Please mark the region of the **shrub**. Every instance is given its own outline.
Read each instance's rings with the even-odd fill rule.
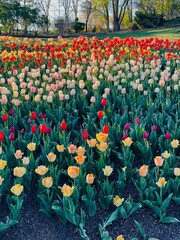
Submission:
[[[148,28],[162,26],[162,25],[164,21],[163,15],[155,14],[156,13],[151,14],[145,13],[138,11],[137,13],[136,11],[135,21],[137,25],[143,28]]]

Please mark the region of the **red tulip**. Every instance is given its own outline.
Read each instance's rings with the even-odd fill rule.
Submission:
[[[101,100],[101,104],[103,107],[107,105],[107,100],[108,99],[104,98]]]
[[[37,128],[34,124],[31,128],[31,131],[34,135],[36,133],[37,129]]]
[[[40,127],[40,133],[44,133],[42,134],[46,133],[46,128],[47,128],[46,124],[41,124]]]
[[[135,119],[135,123],[139,125],[140,124],[140,120],[141,119],[137,118]]]
[[[9,113],[12,117],[15,113],[14,109],[11,109],[9,112]]]
[[[150,136],[149,135],[146,131],[143,133],[143,138],[146,139]]]
[[[108,134],[109,130],[109,126],[107,125],[106,124],[103,128],[103,133],[104,133]]]
[[[84,130],[82,133],[82,138],[86,140],[87,138],[88,140],[88,130]]]
[[[51,128],[50,127],[46,127],[46,133],[49,134],[51,133]]]
[[[124,133],[122,137],[122,140],[125,140],[128,136],[128,134]]]
[[[128,123],[124,125],[124,129],[128,131],[130,130],[130,124]]]
[[[3,141],[4,139],[4,133],[0,131],[0,141]]]
[[[34,110],[32,113],[31,111],[31,116],[32,120],[36,120],[37,116],[36,117],[36,112]]]
[[[13,125],[9,130],[11,133],[15,132],[15,127]]]
[[[1,117],[3,122],[9,121],[8,120],[8,114],[6,113],[1,116],[3,117]]]
[[[98,110],[97,115],[99,119],[103,118],[104,114],[104,112],[103,111],[99,111]]]
[[[172,136],[168,133],[165,134],[165,139],[170,139],[171,137]]]
[[[10,133],[9,138],[10,141],[14,141],[15,139],[15,134],[14,133]]]
[[[152,130],[156,132],[158,129],[157,125],[153,125],[152,128]]]
[[[62,121],[60,125],[61,128],[64,132],[67,128],[67,123],[64,121]]]

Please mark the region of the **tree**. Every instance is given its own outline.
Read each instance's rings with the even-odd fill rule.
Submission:
[[[73,10],[75,17],[75,22],[78,16],[78,8],[79,0],[72,0],[72,4]]]
[[[86,21],[85,25],[86,23],[86,33],[88,29],[88,21],[93,9],[92,6],[92,4],[90,0],[86,0],[84,1],[83,1],[82,5],[81,3],[82,12],[85,16]]]
[[[110,30],[109,15],[109,7],[110,1],[108,0],[91,0],[93,8],[100,14],[101,14],[106,21],[106,25],[108,33]]]
[[[67,29],[68,33],[70,30],[69,17],[72,11],[72,1],[70,0],[61,0],[62,5],[64,9],[65,21],[65,25]]]
[[[53,0],[38,0],[38,4],[43,13],[46,17],[46,23],[47,23],[46,28],[47,34],[49,30],[49,13],[50,5],[52,1]]]
[[[129,3],[129,0],[123,0],[122,4],[120,4],[120,0],[112,0],[113,14],[114,25],[113,28],[114,31],[120,31],[120,26],[124,17],[128,3]]]

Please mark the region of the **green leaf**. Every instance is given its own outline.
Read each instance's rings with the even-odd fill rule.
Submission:
[[[177,218],[171,217],[162,217],[164,218],[160,219],[160,222],[165,223],[179,223],[180,222]]]
[[[171,200],[172,196],[172,194],[171,194],[163,201],[162,205],[162,209],[165,211],[169,204]]]
[[[129,217],[131,215],[140,208],[143,206],[139,203],[136,203],[132,209],[131,210],[129,214]]]
[[[117,219],[118,212],[118,208],[112,213],[111,214],[107,220],[106,221],[103,227],[105,228],[106,227],[109,225],[111,225],[113,221]]]
[[[146,236],[145,231],[144,229],[140,223],[138,221],[134,220],[136,226],[140,232],[144,240],[147,238],[147,234]]]
[[[119,207],[119,212],[120,216],[124,219],[127,219],[128,218],[125,208],[122,206]]]

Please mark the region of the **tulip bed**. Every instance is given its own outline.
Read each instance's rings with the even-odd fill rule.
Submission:
[[[70,221],[78,229],[82,238],[90,239],[86,230],[86,217],[92,218],[96,217],[97,206],[103,209],[109,209],[109,215],[104,217],[104,221],[97,224],[99,231],[99,238],[105,240],[113,239],[106,228],[114,222],[131,217],[140,208],[149,208],[161,224],[179,222],[177,218],[167,215],[166,210],[172,200],[177,207],[180,203],[180,158],[179,154],[180,126],[180,40],[169,41],[156,38],[142,39],[127,38],[123,40],[118,38],[99,40],[95,37],[90,39],[83,37],[71,40],[65,40],[60,37],[56,40],[50,39],[46,43],[40,39],[20,39],[9,37],[0,37],[0,179],[0,199],[5,199],[9,210],[9,214],[6,219],[1,219],[0,231],[6,230],[20,221],[20,216],[24,195],[32,189],[37,188],[37,195],[40,205],[40,210],[48,217],[56,214],[64,225]],[[136,198],[124,196],[127,189],[135,189],[137,194]],[[147,239],[142,225],[134,221],[144,239]],[[122,235],[118,235],[117,240],[124,239]]]

